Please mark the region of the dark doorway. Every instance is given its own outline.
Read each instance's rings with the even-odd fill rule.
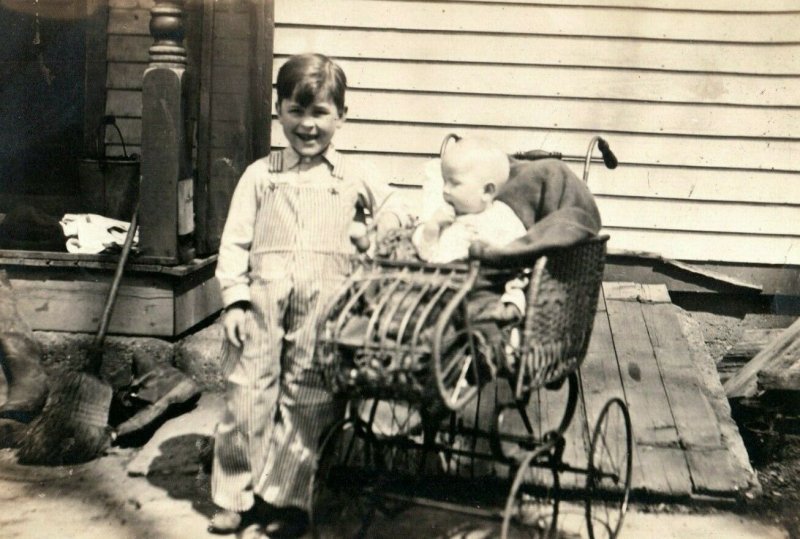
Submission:
[[[86,18],[76,15],[86,4],[80,0],[58,2],[60,15],[47,17],[41,15],[52,2],[31,0],[23,10],[23,2],[13,1],[0,2],[0,200],[6,199],[6,204],[0,203],[0,211],[7,210],[9,201],[41,196],[74,196],[78,191],[77,162],[83,151],[84,108],[86,60]],[[40,16],[35,15],[40,8]]]

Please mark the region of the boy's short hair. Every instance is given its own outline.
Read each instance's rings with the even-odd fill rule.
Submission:
[[[279,70],[277,78],[277,99],[278,103],[285,99],[293,99],[303,107],[310,105],[317,97],[330,98],[336,106],[340,115],[345,113],[345,94],[347,83],[345,74],[341,67],[325,55],[317,53],[293,55]]]

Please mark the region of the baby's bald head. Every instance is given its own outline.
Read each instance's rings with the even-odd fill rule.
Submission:
[[[445,181],[445,200],[454,206],[458,213],[476,213],[483,210],[491,201],[499,188],[508,180],[510,167],[508,156],[490,141],[481,137],[469,137],[449,142],[442,156],[442,174]]]
[[[472,175],[478,176],[486,182],[492,183],[499,188],[508,178],[510,167],[508,156],[485,137],[470,137],[451,142],[447,147],[442,158],[442,168],[445,175],[450,171],[455,171],[459,172],[470,171]]]

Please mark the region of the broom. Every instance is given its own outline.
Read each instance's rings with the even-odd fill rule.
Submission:
[[[86,372],[64,373],[50,393],[42,413],[32,421],[17,453],[18,461],[23,464],[35,464],[58,465],[83,463],[94,459],[107,449],[111,443],[113,430],[108,424],[108,416],[113,392],[111,386],[99,378],[103,357],[103,345],[124,269],[133,241],[138,220],[138,201],[116,267],[110,290],[107,296],[98,331],[89,349]]]

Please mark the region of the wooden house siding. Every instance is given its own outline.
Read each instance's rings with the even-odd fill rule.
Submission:
[[[149,55],[149,47],[154,43],[149,31],[150,10],[154,5],[154,0],[109,0],[106,89],[107,88],[106,113],[117,116],[117,123],[125,139],[128,153],[141,153],[142,82],[144,72],[148,65]],[[123,151],[114,133],[106,133],[107,150],[109,154],[120,155]]]
[[[216,252],[231,193],[240,175],[255,156],[265,153],[269,135],[269,121],[258,121],[270,111],[260,112],[262,99],[250,97],[269,91],[271,58],[262,58],[271,45],[271,3],[267,0],[187,0],[184,5],[184,26],[190,89],[190,112],[193,123],[194,163],[197,173],[195,196],[196,245],[198,254],[203,255]],[[142,81],[153,39],[149,32],[150,12],[154,0],[110,0],[108,23],[107,90],[106,113],[115,115],[129,152],[139,152],[141,147]],[[115,133],[109,132],[106,138],[109,153],[116,155],[123,152]],[[258,82],[258,72],[267,66],[263,84]],[[255,43],[258,31],[263,38],[261,46]]]
[[[682,260],[784,265],[800,265],[800,63],[800,5],[791,0],[746,1],[742,0],[537,0],[517,1],[275,0],[275,72],[291,53],[320,51],[339,60],[348,75],[348,123],[336,137],[339,149],[368,156],[388,182],[412,187],[420,185],[423,163],[437,153],[441,140],[448,132],[481,133],[490,136],[509,152],[537,148],[562,152],[579,175],[589,139],[596,133],[606,137],[622,164],[614,172],[594,164],[589,178],[614,249],[647,251]],[[273,145],[286,144],[279,125],[273,120]],[[407,197],[419,196],[419,189],[403,189]]]

